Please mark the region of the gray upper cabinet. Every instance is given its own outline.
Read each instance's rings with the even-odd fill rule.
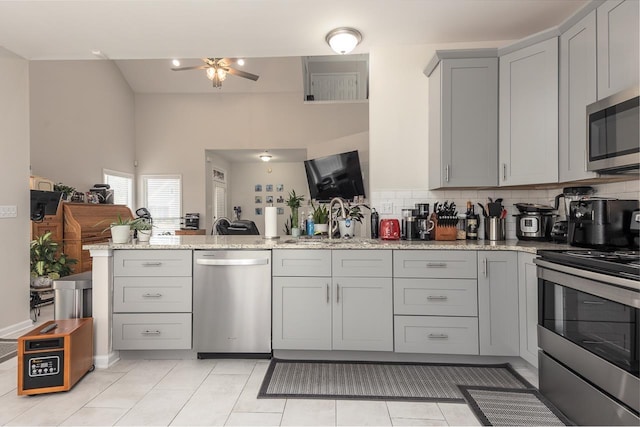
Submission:
[[[453,187],[496,186],[498,182],[497,171],[498,151],[498,62],[496,49],[481,49],[462,51],[439,51],[429,67],[425,72],[429,77],[429,189]],[[480,54],[491,55],[494,57],[473,57]],[[468,55],[468,58],[450,58],[448,57]]]
[[[596,93],[597,82],[596,75],[596,11],[594,10],[560,36],[559,133],[559,180],[563,182],[583,179],[594,178],[598,174],[586,171],[586,106],[597,100]]]
[[[640,1],[636,0],[609,0],[597,8],[597,45],[598,61],[597,65],[598,79],[598,100],[620,91],[639,84],[640,63],[639,8]]]
[[[478,251],[478,315],[480,355],[507,356],[518,356],[520,352],[518,295],[518,261],[516,252],[496,251]]]
[[[512,52],[500,57],[499,106],[499,183],[504,186],[549,183],[558,182],[558,37],[551,38]]]

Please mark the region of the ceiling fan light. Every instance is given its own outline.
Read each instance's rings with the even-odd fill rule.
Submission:
[[[174,59],[173,58],[172,63],[174,67],[179,67],[180,65],[180,61],[178,59]]]
[[[272,156],[267,152],[265,150],[265,152],[260,154],[259,157],[263,162],[267,162],[271,160]]]
[[[237,60],[237,64],[240,66],[246,65],[245,64],[245,60],[241,58]]]
[[[216,70],[213,68],[207,68],[206,70],[206,74],[209,79],[212,80],[214,79],[216,74]]]
[[[335,29],[329,32],[326,37],[326,41],[335,52],[341,54],[346,54],[351,52],[362,40],[362,36],[360,32],[352,28],[343,27]]]
[[[218,68],[216,71],[218,78],[220,81],[224,81],[226,78],[227,73],[222,68]]]

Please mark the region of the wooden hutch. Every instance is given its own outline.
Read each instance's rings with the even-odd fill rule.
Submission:
[[[89,244],[105,242],[109,240],[110,234],[109,230],[104,231],[110,224],[116,220],[119,213],[122,218],[134,218],[130,209],[124,205],[79,203],[67,202],[61,202],[55,215],[47,215],[42,222],[32,222],[32,239],[51,230],[53,240],[60,244],[65,254],[78,261],[73,267],[73,272],[78,273],[91,270],[92,260],[88,251],[81,248],[85,244]]]

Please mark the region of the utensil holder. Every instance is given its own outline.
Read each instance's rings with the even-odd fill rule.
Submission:
[[[484,217],[485,240],[496,241],[505,240],[506,236],[506,232],[505,219],[497,217]]]

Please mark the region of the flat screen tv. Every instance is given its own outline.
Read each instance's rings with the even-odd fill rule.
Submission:
[[[356,196],[366,196],[365,194],[358,151],[352,151],[304,161],[304,164],[310,192],[310,197],[315,200],[325,202],[330,200],[335,197],[340,197],[346,200],[351,200]]]
[[[63,194],[61,191],[53,191],[31,190],[30,200],[30,219],[33,221],[39,222],[43,220],[46,215],[55,215],[56,213]]]

